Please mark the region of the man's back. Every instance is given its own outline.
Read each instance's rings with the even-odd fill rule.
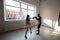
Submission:
[[[41,15],[38,20],[38,24],[42,25],[41,24]]]

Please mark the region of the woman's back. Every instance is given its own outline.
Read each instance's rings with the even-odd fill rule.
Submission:
[[[27,15],[26,20],[26,24],[30,24],[30,17],[31,16]]]

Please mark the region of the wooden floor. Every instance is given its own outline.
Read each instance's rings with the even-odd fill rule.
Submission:
[[[25,39],[24,34],[25,36],[25,29],[13,31],[7,32],[3,34],[0,35],[0,40],[60,40],[60,33],[56,31],[55,31],[52,29],[42,26],[40,30],[40,35],[36,35],[37,31],[36,32],[37,28],[35,27],[36,28],[32,28],[32,35],[29,30],[27,35],[28,39]]]

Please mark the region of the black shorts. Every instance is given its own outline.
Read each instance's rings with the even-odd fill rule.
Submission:
[[[38,24],[38,28],[40,28],[41,24]]]

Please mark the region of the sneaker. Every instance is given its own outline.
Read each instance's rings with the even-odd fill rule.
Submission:
[[[31,33],[32,35],[32,30]]]
[[[39,33],[36,34],[39,35]]]
[[[36,31],[38,31],[37,29]]]
[[[27,36],[25,35],[26,40],[27,38]]]

